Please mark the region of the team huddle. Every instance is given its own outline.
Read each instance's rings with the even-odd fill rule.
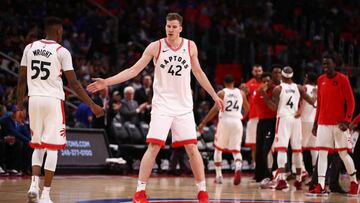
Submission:
[[[262,188],[274,188],[281,190],[289,187],[286,178],[287,151],[290,142],[293,164],[296,169],[296,188],[301,189],[304,169],[302,150],[311,149],[314,168],[317,163],[318,179],[309,191],[309,195],[326,195],[325,186],[325,176],[327,168],[327,153],[335,150],[341,157],[351,178],[349,195],[358,195],[358,185],[355,175],[354,162],[348,153],[349,145],[349,127],[354,109],[354,100],[349,82],[346,76],[334,70],[335,62],[331,56],[324,57],[323,64],[325,74],[319,77],[317,85],[313,76],[308,75],[307,84],[302,86],[292,82],[293,70],[290,66],[282,67],[274,64],[271,73],[263,72],[262,67],[257,65],[253,67],[254,78],[240,88],[235,87],[233,77],[229,75],[224,78],[224,89],[216,93],[201,68],[198,57],[198,49],[193,41],[180,37],[182,29],[182,17],[176,13],[169,13],[166,18],[166,37],[149,44],[140,59],[131,67],[109,78],[94,78],[94,82],[86,88],[91,94],[109,86],[127,81],[136,76],[152,61],[155,68],[151,118],[149,131],[146,140],[148,147],[141,161],[136,191],[133,198],[133,203],[147,203],[146,186],[157,155],[167,139],[168,131],[172,131],[172,147],[185,147],[198,190],[197,197],[200,203],[208,203],[203,161],[198,149],[190,81],[192,72],[199,83],[210,95],[215,102],[214,106],[198,126],[199,132],[219,112],[219,120],[214,142],[215,149],[214,158],[216,169],[216,183],[222,184],[223,179],[221,171],[222,152],[232,153],[235,161],[234,185],[240,184],[242,163],[241,146],[243,131],[242,119],[245,114],[249,120],[246,129],[246,144],[252,147],[256,164],[254,180],[262,183]],[[64,111],[63,106],[64,95],[61,75],[64,73],[70,85],[81,99],[88,105],[97,117],[105,115],[103,109],[92,101],[76,79],[69,51],[60,45],[63,32],[61,19],[49,18],[45,24],[46,39],[36,41],[26,46],[21,63],[18,91],[18,106],[21,110],[27,84],[28,85],[30,126],[32,134],[31,146],[35,148],[32,158],[32,178],[28,194],[29,202],[52,202],[50,198],[50,188],[57,161],[57,150],[64,148],[66,143]],[[44,188],[40,197],[39,178],[45,152],[47,154],[44,166],[45,170]],[[274,152],[277,152],[277,173],[272,176]],[[343,108],[346,101],[347,109]],[[334,99],[331,95],[338,95]]]

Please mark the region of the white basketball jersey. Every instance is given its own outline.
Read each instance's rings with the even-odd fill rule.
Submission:
[[[307,102],[304,99],[302,102],[303,108],[302,115],[301,113],[301,118],[302,122],[314,122],[316,113],[316,108],[315,108]],[[316,93],[315,88],[317,87],[313,85],[306,84],[305,86],[306,88],[306,92],[310,97],[314,97]],[[316,106],[316,103],[315,104]]]
[[[191,70],[190,45],[190,40],[182,38],[182,42],[177,49],[172,49],[167,43],[165,39],[159,39],[160,47],[158,59],[154,59],[155,67],[154,80],[153,87],[154,93],[152,101],[152,113],[167,115],[180,115],[192,112],[193,108],[192,92],[190,84],[191,80]]]
[[[280,86],[282,87],[281,92],[279,98],[279,102],[277,112],[277,117],[288,116],[293,116],[297,112],[300,99],[300,93],[298,87],[296,83],[286,84],[288,83],[281,83]]]
[[[61,77],[62,71],[73,70],[73,66],[71,56],[68,50],[60,45],[54,41],[48,40],[40,40],[32,43],[26,46],[24,50],[23,56],[21,62],[21,66],[27,66],[27,73],[28,95],[31,96],[41,96],[54,97],[59,99],[64,100],[63,82]]]
[[[220,112],[219,114],[219,118],[221,119],[230,118],[235,118],[239,119],[239,120],[243,118],[243,116],[241,112],[243,103],[243,99],[240,90],[237,88],[231,89],[225,88],[223,89],[224,93],[224,106],[225,104],[224,112]]]

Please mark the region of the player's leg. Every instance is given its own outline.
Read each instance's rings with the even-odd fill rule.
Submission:
[[[247,146],[251,148],[251,153],[253,162],[251,164],[254,168],[256,164],[256,131],[258,122],[258,118],[253,118],[249,120],[247,124],[245,142],[245,146]]]
[[[58,150],[64,148],[66,143],[65,121],[64,108],[64,104],[61,100],[54,98],[45,98],[45,96],[42,100],[44,106],[47,106],[42,108],[45,113],[46,111],[46,116],[44,116],[44,130],[41,142],[43,147],[46,148],[46,154],[47,154],[44,166],[45,171],[44,184],[43,190],[41,195],[40,202],[44,202],[51,203],[50,193],[52,182],[56,168],[58,156]]]
[[[304,168],[303,158],[302,153],[302,139],[301,124],[301,120],[299,119],[294,119],[293,122],[293,128],[291,132],[290,131],[291,135],[290,139],[293,155],[292,153],[292,158],[294,166],[296,169],[296,180],[294,184],[296,188],[296,189],[301,190],[302,176],[302,171]]]
[[[33,97],[33,96],[29,98],[29,112],[30,128],[32,135],[30,145],[34,150],[32,156],[32,174],[30,187],[28,191],[28,202],[37,202],[39,198],[39,192],[40,188],[39,186],[41,171],[41,167],[43,163],[43,158],[45,153],[45,149],[41,148],[41,139],[43,132],[42,126],[44,121],[43,116],[41,109],[41,104],[37,101],[40,97]]]
[[[242,157],[241,152],[241,144],[242,140],[243,130],[242,122],[239,120],[234,120],[236,121],[232,121],[232,125],[228,127],[230,127],[230,131],[228,143],[228,147],[232,152],[235,164],[235,168],[233,184],[236,185],[240,184],[241,180]]]
[[[358,194],[358,188],[359,190],[358,182],[356,176],[356,171],[355,166],[353,160],[349,154],[348,153],[348,149],[350,152],[351,148],[350,137],[350,133],[347,131],[343,132],[338,127],[335,131],[335,147],[338,152],[340,157],[344,164],[347,172],[349,174],[351,183],[350,184],[350,189],[348,193],[350,195],[357,196]]]
[[[187,154],[189,158],[190,165],[195,179],[198,190],[198,199],[200,203],[208,203],[208,195],[206,191],[206,187],[204,167],[203,160],[201,155],[197,147],[197,141],[195,121],[193,113],[189,113],[184,115],[175,117],[173,122],[171,126],[172,134],[172,144],[173,148],[181,147],[184,146]]]
[[[218,149],[215,148],[214,153],[214,160],[215,170],[216,174],[215,183],[221,184],[222,182],[223,177],[222,174],[222,152]]]
[[[164,146],[171,124],[173,121],[173,117],[166,116],[162,115],[152,114],[146,141],[148,143],[148,147],[141,160],[139,172],[137,185],[136,192],[134,195],[133,200],[134,203],[144,203],[148,202],[147,197],[145,191],[147,182],[151,174],[152,169],[155,162],[156,157],[160,150],[162,146]]]

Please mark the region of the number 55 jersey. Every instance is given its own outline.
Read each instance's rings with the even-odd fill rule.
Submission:
[[[63,82],[61,76],[63,71],[73,70],[73,66],[70,52],[65,48],[60,45],[54,41],[50,40],[42,40],[36,41],[26,46],[24,50],[23,56],[21,62],[21,66],[27,66],[27,73],[28,95],[31,96],[41,96],[52,97],[64,100]]]

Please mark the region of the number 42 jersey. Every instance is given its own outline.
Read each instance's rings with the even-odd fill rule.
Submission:
[[[277,117],[290,116],[294,116],[297,112],[300,99],[300,92],[296,83],[292,83],[290,84],[286,83],[282,83],[279,85],[283,88],[281,88],[281,92],[279,96],[279,100],[277,112]]]
[[[31,96],[39,96],[54,97],[59,99],[64,100],[63,82],[61,76],[63,71],[73,70],[73,67],[71,55],[69,51],[54,41],[50,40],[42,40],[36,41],[26,46],[24,50],[23,56],[21,62],[21,66],[27,66],[27,73],[28,95]]]

